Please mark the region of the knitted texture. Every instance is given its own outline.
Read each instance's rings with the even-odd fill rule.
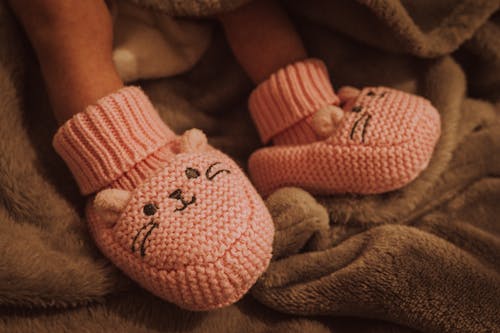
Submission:
[[[92,235],[101,251],[119,268],[143,287],[160,297],[189,310],[209,310],[233,303],[244,295],[266,268],[271,257],[274,229],[272,220],[262,200],[242,171],[228,156],[208,145],[205,135],[200,130],[191,130],[177,137],[164,125],[144,94],[136,87],[122,89],[102,99],[79,115],[71,119],[60,128],[54,139],[54,146],[68,164],[84,193],[102,189],[87,201],[86,214]]]
[[[267,143],[272,138],[274,143],[294,143],[298,140],[309,142],[316,141],[317,137],[309,123],[310,117],[317,111],[326,105],[339,103],[339,99],[335,94],[330,82],[326,66],[320,59],[308,59],[291,64],[271,75],[269,79],[261,83],[251,94],[249,100],[249,109],[263,143]],[[294,135],[290,136],[285,130],[291,127],[295,127]]]
[[[158,149],[164,146],[175,137],[174,133],[165,125],[152,105],[139,88],[135,87],[126,87],[99,100],[96,104],[88,106],[86,110],[77,114],[69,121],[59,128],[53,139],[54,148],[67,164],[79,186],[80,190],[84,195],[93,193],[122,177],[128,171],[127,177],[132,179],[121,181],[132,187],[143,178],[155,171],[170,157],[167,152]],[[133,171],[132,168],[151,154],[156,155],[148,159],[147,163],[143,163]]]
[[[387,192],[401,187],[413,180],[428,164],[435,145],[440,135],[440,118],[436,109],[424,98],[385,87],[368,87],[346,100],[341,101],[346,114],[332,135],[324,140],[308,144],[269,147],[261,149],[252,154],[249,161],[249,169],[253,182],[261,194],[268,195],[278,188],[285,186],[298,186],[317,194],[347,193],[346,192],[366,194]]]

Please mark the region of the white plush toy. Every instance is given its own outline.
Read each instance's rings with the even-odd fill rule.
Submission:
[[[140,79],[147,79],[171,76],[187,71],[195,65],[209,46],[211,40],[212,28],[210,23],[176,18],[157,12],[140,7],[125,0],[112,0],[108,2],[114,21],[114,41],[113,60],[121,78],[126,82],[131,82]]]

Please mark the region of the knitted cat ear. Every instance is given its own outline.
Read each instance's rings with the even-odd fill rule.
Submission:
[[[337,95],[341,101],[343,103],[358,97],[361,92],[360,90],[354,87],[350,86],[343,86],[338,90]]]
[[[333,105],[327,105],[321,109],[316,112],[313,116],[311,121],[311,125],[317,134],[323,137],[327,137],[331,135],[335,129],[335,128],[343,118],[344,112],[340,107]]]
[[[117,221],[119,217],[132,197],[132,193],[130,191],[119,189],[106,189],[99,192],[95,197],[93,203],[96,212],[107,225],[108,227],[112,227]]]
[[[200,130],[196,128],[185,131],[180,137],[178,141],[178,149],[179,153],[199,152],[206,150],[208,146],[207,139],[206,135]]]

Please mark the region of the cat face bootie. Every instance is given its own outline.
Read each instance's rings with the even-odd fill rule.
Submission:
[[[145,95],[138,88],[128,87],[105,97],[75,116],[60,128],[54,138],[54,147],[66,162],[76,179],[83,194],[92,194],[87,202],[86,214],[92,235],[101,251],[120,269],[143,287],[158,296],[189,310],[208,310],[231,304],[243,296],[267,267],[271,256],[274,229],[271,218],[262,200],[242,171],[228,156],[208,145],[205,135],[200,130],[189,130],[181,136],[175,135],[161,120]]]
[[[263,148],[253,153],[249,161],[249,171],[256,188],[265,196],[283,186],[298,186],[316,194],[352,193],[369,194],[380,193],[398,189],[415,179],[428,164],[440,133],[440,118],[436,109],[424,98],[385,87],[369,87],[359,90],[352,88],[342,88],[336,96],[330,85],[326,68],[321,61],[311,59],[290,65],[274,74],[266,81],[260,84],[250,97],[249,107],[263,141],[273,140],[274,146]],[[343,108],[342,120],[333,112],[325,112],[331,110]],[[325,117],[337,117],[336,122],[324,121]]]

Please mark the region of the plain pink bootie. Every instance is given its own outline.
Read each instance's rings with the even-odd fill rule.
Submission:
[[[274,146],[258,149],[249,159],[249,169],[252,181],[262,195],[267,196],[280,187],[297,186],[316,194],[355,193],[366,194],[381,193],[397,189],[411,182],[428,165],[435,145],[440,135],[440,118],[436,109],[424,98],[385,87],[368,87],[361,90],[349,87],[340,88],[337,97],[331,86],[326,67],[320,60],[308,59],[288,66],[278,71],[254,90],[249,99],[249,108],[264,143],[273,140]]]
[[[181,136],[175,135],[163,122],[143,92],[137,87],[126,87],[101,99],[65,123],[54,136],[53,145],[72,172],[83,194],[93,194],[88,201],[86,213],[91,232],[99,248],[119,268],[142,286],[158,296],[189,310],[208,310],[231,304],[243,296],[267,267],[271,256],[274,229],[272,220],[262,200],[240,168],[228,156],[208,145],[205,135],[200,130],[189,130]]]

